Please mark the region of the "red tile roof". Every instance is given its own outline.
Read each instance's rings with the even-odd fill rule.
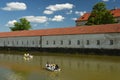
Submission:
[[[2,32],[0,33],[0,37],[15,37],[24,36],[22,37],[27,36],[44,36],[59,35],[67,35],[72,34],[70,35],[79,34],[94,34],[109,33],[120,33],[120,24],[104,24],[106,25],[101,25],[87,26],[74,27],[64,28],[59,28],[49,29],[35,30],[24,31],[20,31],[6,32]]]
[[[85,13],[85,14],[76,20],[77,21],[87,21],[91,13]],[[120,9],[112,9],[114,10],[110,10],[110,11],[113,15],[115,17],[120,17]]]
[[[90,15],[90,13],[85,13],[85,14],[76,20],[77,21],[87,21]]]
[[[120,9],[114,9],[110,11],[112,12],[110,13],[112,13],[114,17],[120,17]]]

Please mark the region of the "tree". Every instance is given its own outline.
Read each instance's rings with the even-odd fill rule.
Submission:
[[[93,6],[93,9],[89,18],[88,19],[88,23],[87,21],[86,25],[95,25],[104,24],[115,23],[115,20],[113,16],[110,12],[110,10],[109,12],[106,8],[106,5],[102,2],[100,2],[96,4]]]
[[[30,23],[27,19],[23,18],[22,19],[21,17],[20,22],[16,22],[14,23],[14,27],[10,27],[11,31],[16,31],[27,30],[31,29],[31,27]]]

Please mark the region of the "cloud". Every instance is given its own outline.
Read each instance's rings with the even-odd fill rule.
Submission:
[[[14,23],[18,21],[15,20],[10,20],[12,21],[7,21],[9,22],[5,25],[10,27],[14,26]]]
[[[31,22],[34,27],[38,26],[39,25],[37,24],[44,23],[44,26],[47,26],[49,23],[49,21],[60,22],[64,20],[65,18],[63,16],[59,15],[55,15],[53,18],[49,18],[45,16],[24,16],[21,18],[25,18],[30,22]],[[8,21],[8,23],[4,26],[9,26],[10,27],[14,26],[14,23],[18,21],[16,20],[10,20],[12,21]]]
[[[54,16],[51,20],[51,21],[55,21],[60,22],[64,20],[65,18],[64,17],[60,15],[58,15]]]
[[[107,2],[110,0],[103,0],[101,1]]]
[[[47,14],[53,14],[53,11],[47,10],[46,10],[42,13]]]
[[[26,4],[21,2],[9,2],[11,3],[7,3],[5,8],[4,6],[2,9],[3,10],[9,11],[22,10],[26,10],[27,8]]]
[[[61,4],[51,5],[46,8],[47,9],[52,11],[56,11],[66,9],[72,9],[73,8],[73,4],[67,3],[63,4]]]
[[[70,11],[65,14],[72,14],[73,11],[71,9]]]
[[[75,15],[76,14],[80,16],[84,15],[86,12],[87,11],[75,11]]]
[[[73,21],[74,19],[74,21],[78,19],[76,18],[72,18]]]
[[[73,8],[74,6],[75,5],[68,3],[64,3],[66,4],[61,4],[49,5],[50,6],[46,7],[46,10],[42,13],[47,14],[45,13],[49,14],[53,14],[56,10],[57,11],[68,9],[68,10]]]
[[[36,23],[44,23],[48,21],[48,18],[45,16],[25,16],[22,18],[26,18],[28,21]]]

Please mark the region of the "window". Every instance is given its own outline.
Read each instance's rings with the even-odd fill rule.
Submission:
[[[33,46],[34,45],[34,41],[32,41]]]
[[[97,40],[97,45],[100,45],[100,40]]]
[[[23,46],[23,42],[22,40],[22,44]]]
[[[77,45],[80,45],[80,40],[78,40],[77,43]]]
[[[61,41],[61,45],[63,45],[63,41]]]
[[[55,45],[55,41],[53,41],[54,46]]]
[[[113,45],[113,40],[110,40],[110,45]]]
[[[28,46],[28,42],[27,40],[27,44]]]
[[[46,41],[47,46],[48,45],[48,41]]]
[[[18,41],[16,41],[16,42],[18,46]]]
[[[71,40],[69,40],[69,45],[71,45]]]
[[[88,39],[86,44],[89,45],[90,44],[89,41]]]
[[[9,45],[9,40],[8,43]]]

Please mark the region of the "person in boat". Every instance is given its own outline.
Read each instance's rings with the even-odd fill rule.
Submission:
[[[50,67],[50,65],[47,61],[46,66],[46,67]]]
[[[59,70],[59,66],[56,64],[51,64],[47,62],[45,66],[47,67],[45,68],[52,71],[56,70]]]
[[[59,69],[59,67],[56,63],[54,71],[55,70]]]

